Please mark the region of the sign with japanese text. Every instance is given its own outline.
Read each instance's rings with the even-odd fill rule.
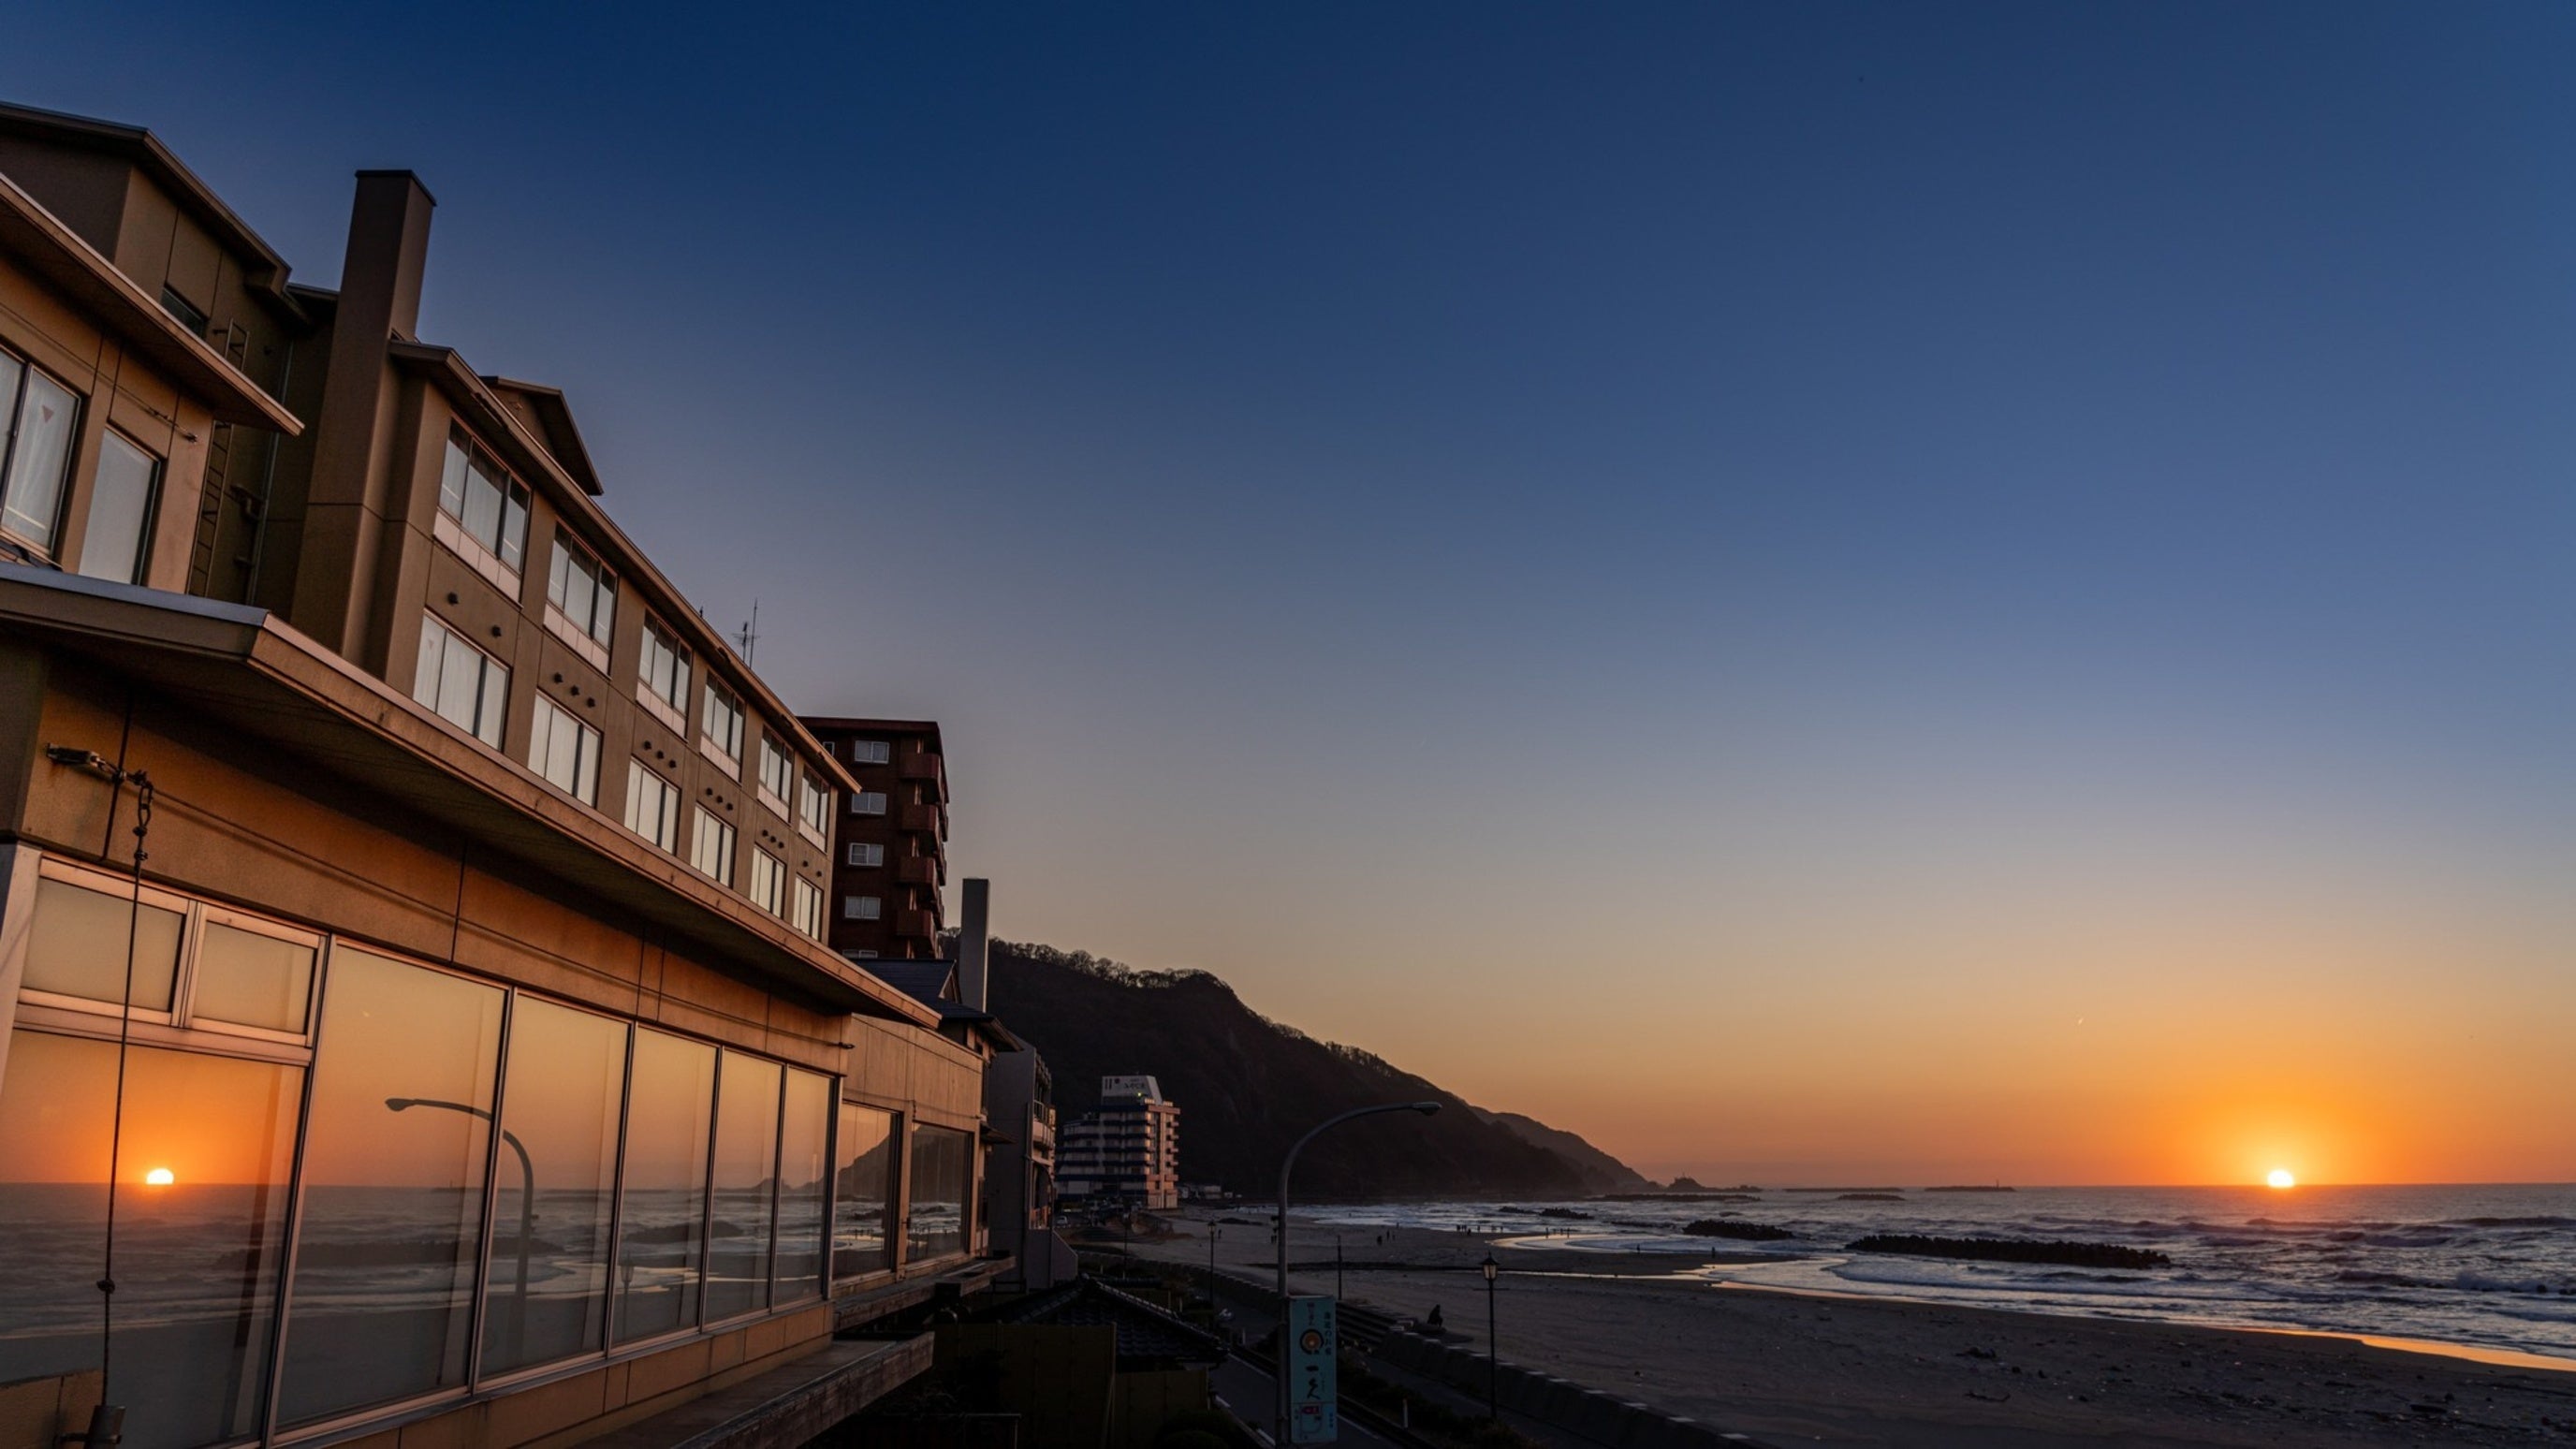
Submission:
[[[1329,1297],[1291,1297],[1283,1362],[1288,1375],[1290,1441],[1301,1444],[1334,1442],[1338,1439],[1336,1301]]]

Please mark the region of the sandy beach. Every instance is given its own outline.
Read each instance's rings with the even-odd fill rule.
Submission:
[[[1450,1329],[1482,1343],[1485,1288],[1471,1268],[1490,1248],[1506,1265],[1497,1303],[1501,1357],[1781,1446],[2097,1446],[2304,1449],[2370,1444],[2460,1445],[2576,1444],[2576,1372],[2374,1347],[2349,1339],[1713,1287],[1668,1276],[1676,1262],[1509,1245],[1466,1233],[1342,1230],[1347,1296],[1395,1313],[1420,1316],[1438,1304]],[[1333,1292],[1333,1230],[1302,1221],[1294,1241],[1297,1291]],[[1216,1258],[1240,1272],[1271,1262],[1267,1222],[1223,1224]],[[1134,1245],[1139,1256],[1206,1264],[1206,1217],[1173,1219],[1174,1237]]]

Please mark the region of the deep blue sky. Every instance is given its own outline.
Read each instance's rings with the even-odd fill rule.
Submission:
[[[774,19],[753,9],[333,7],[216,22],[204,8],[41,7],[12,19],[0,95],[152,126],[316,283],[335,277],[352,169],[411,166],[440,198],[423,330],[484,369],[563,385],[609,478],[608,505],[720,622],[762,605],[764,673],[815,711],[937,715],[949,726],[962,871],[994,876],[1004,933],[1229,976],[1258,1007],[1671,1169],[2121,1178],[2217,1171],[2105,1148],[2072,1125],[1972,1131],[2029,1094],[2147,1115],[2277,1043],[2300,1086],[2215,1089],[2347,1176],[2576,1176],[2566,1145],[2499,1140],[2457,1153],[2333,1136],[2301,1101],[2380,1091],[2466,1115],[2576,1091],[2563,1036],[2576,1007],[2576,182],[2576,10],[2550,5],[971,7],[906,3]],[[2389,1081],[2428,1038],[2458,1062]],[[2074,1020],[2129,1035],[2061,1053]]]

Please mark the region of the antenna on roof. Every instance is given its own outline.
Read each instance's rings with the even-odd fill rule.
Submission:
[[[759,636],[757,630],[759,602],[755,599],[750,619],[743,625],[737,637],[744,661],[748,665],[755,662],[756,646]]]

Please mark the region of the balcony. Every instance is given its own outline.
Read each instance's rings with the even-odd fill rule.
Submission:
[[[926,938],[935,938],[939,928],[938,916],[933,912],[924,910],[906,909],[895,913],[895,930],[898,935]]]
[[[898,826],[903,831],[933,835],[944,840],[946,832],[945,810],[935,803],[909,804],[902,807],[898,817]]]
[[[898,879],[907,884],[924,885],[938,884],[939,862],[934,856],[913,856],[900,859],[898,870]]]
[[[927,751],[915,751],[899,756],[896,762],[896,772],[899,779],[909,782],[932,782],[938,785],[938,794],[944,800],[947,795],[944,776],[944,756]]]

